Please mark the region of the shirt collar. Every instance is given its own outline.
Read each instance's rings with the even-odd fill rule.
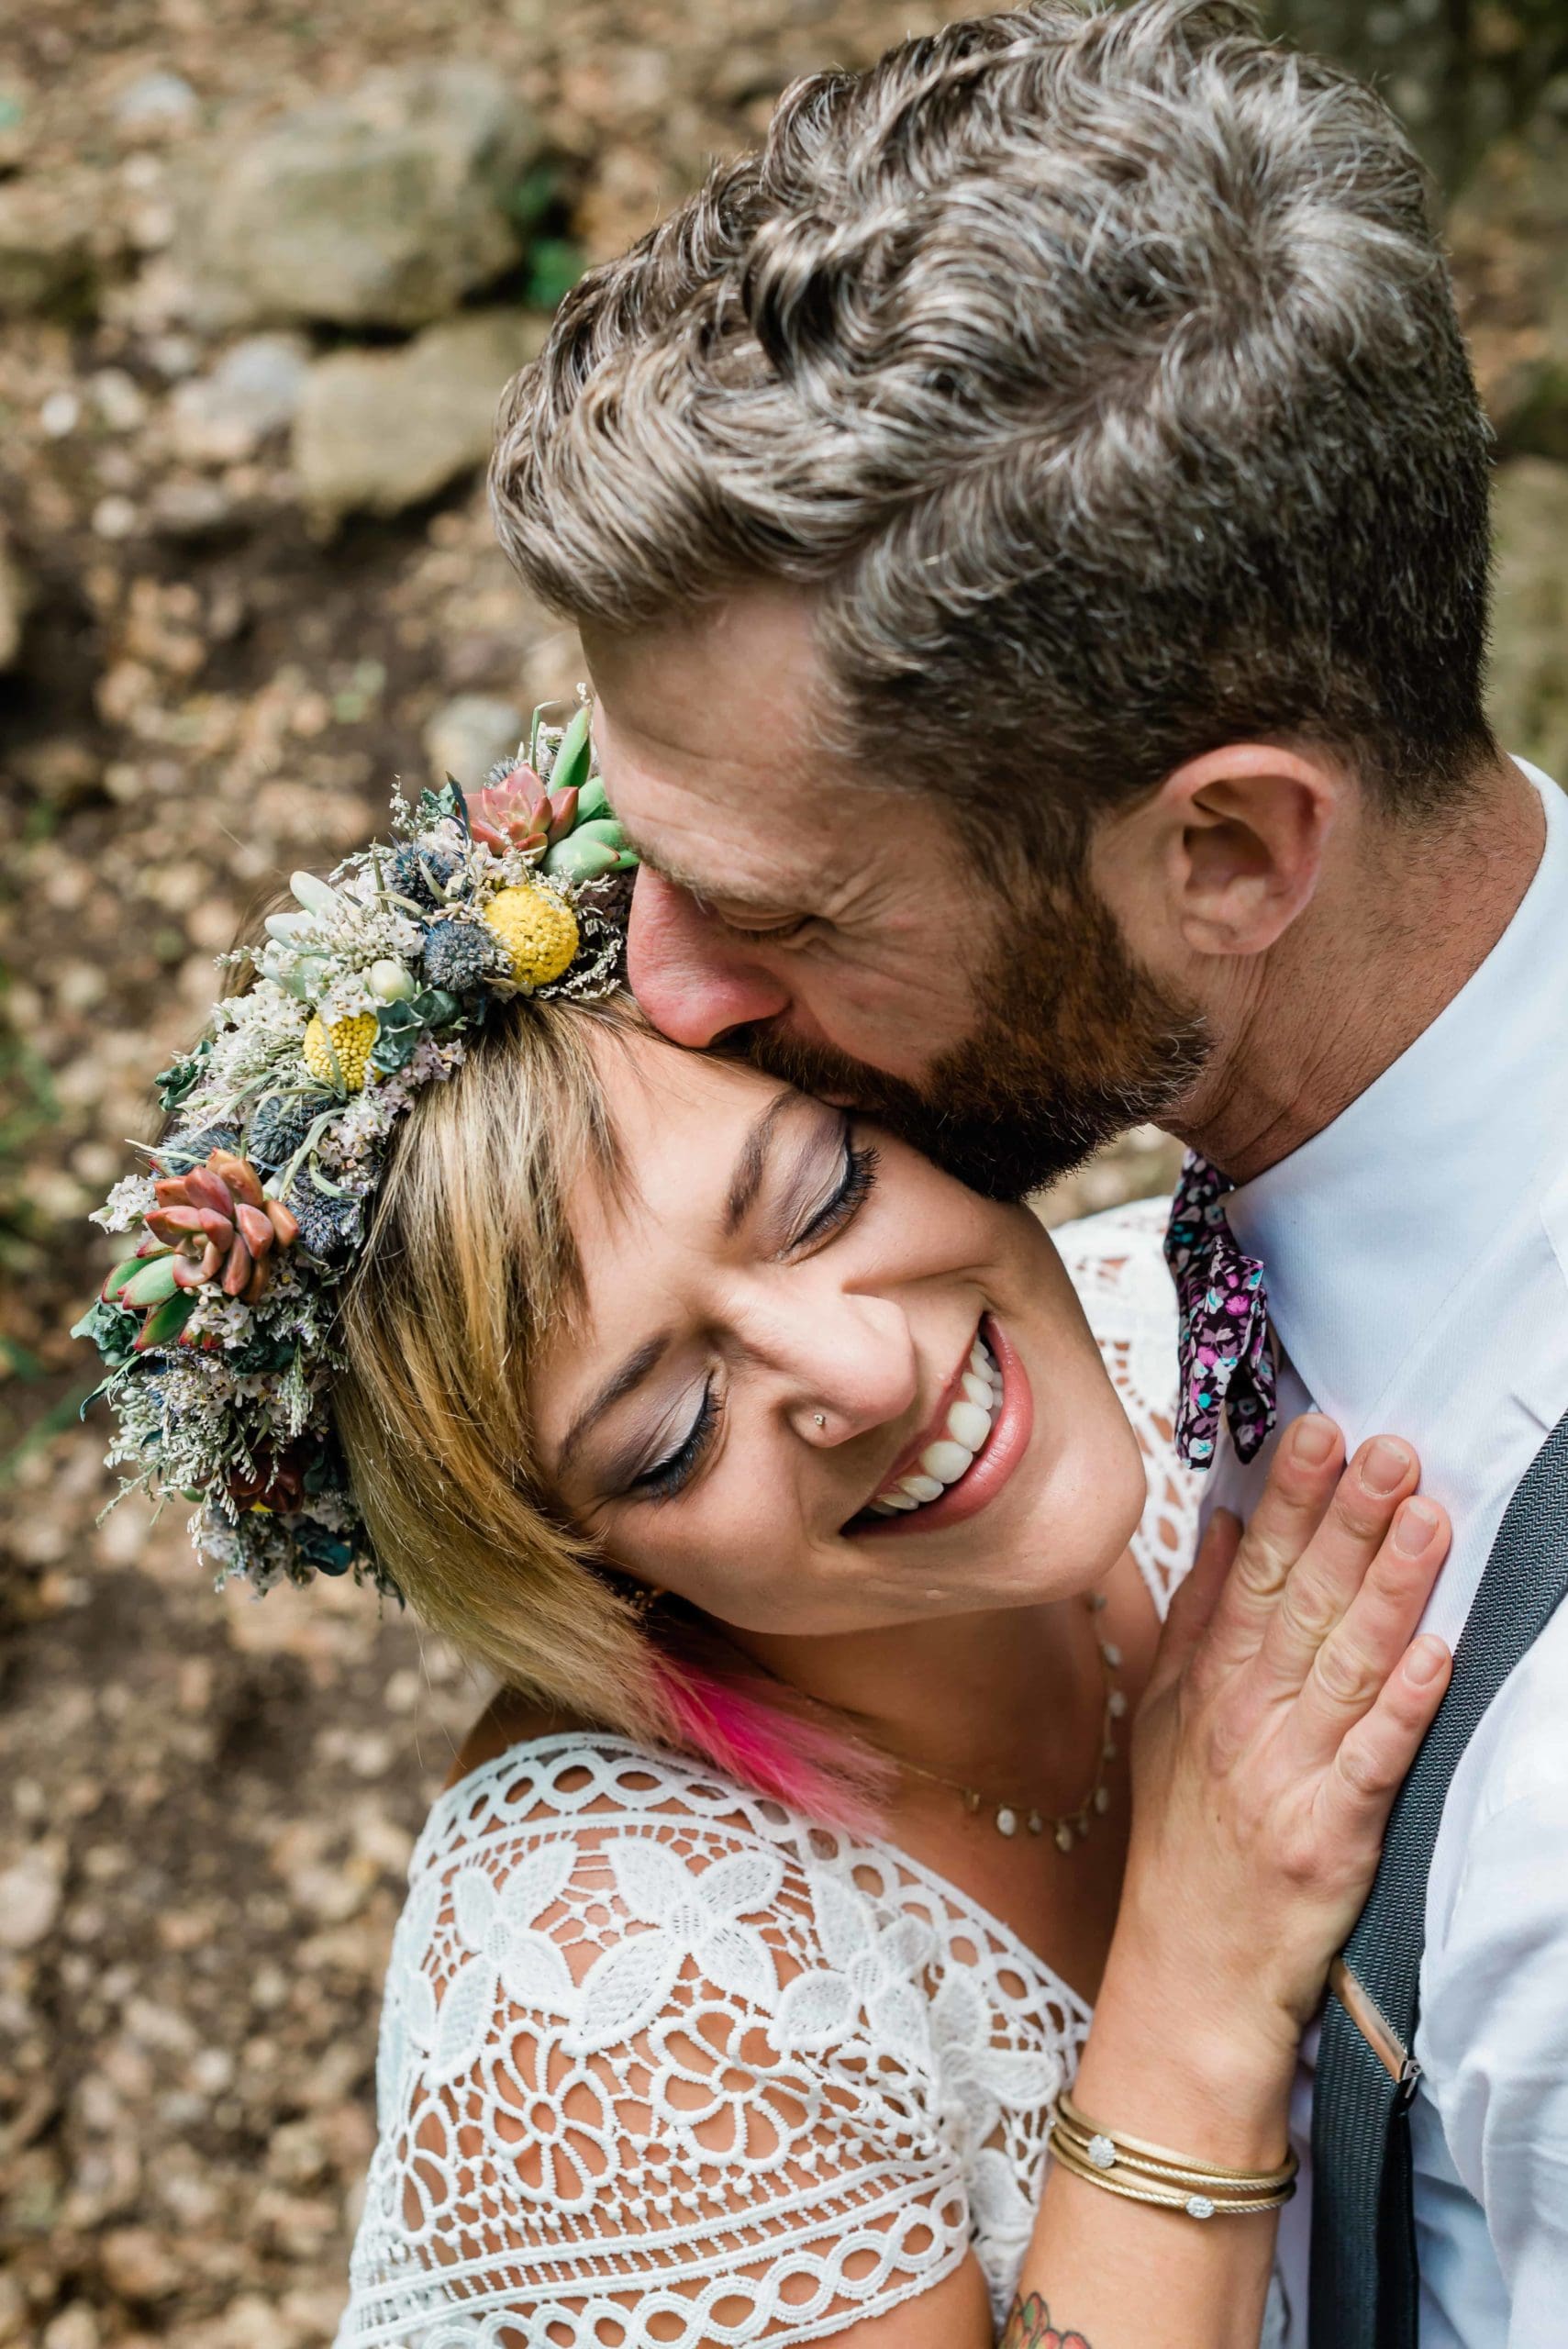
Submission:
[[[1263,1263],[1272,1321],[1316,1404],[1353,1429],[1373,1408],[1403,1360],[1499,1227],[1503,1180],[1512,1199],[1540,1191],[1568,1158],[1568,802],[1542,773],[1518,761],[1544,803],[1547,838],[1538,868],[1510,923],[1482,964],[1428,1029],[1336,1119],[1282,1162],[1227,1196],[1224,1210],[1238,1242]]]

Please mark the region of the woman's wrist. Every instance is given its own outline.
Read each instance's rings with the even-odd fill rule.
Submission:
[[[1269,2168],[1282,2160],[1285,2146],[1291,2087],[1296,2066],[1296,2037],[1291,2019],[1249,1995],[1230,1998],[1214,1980],[1156,1957],[1151,1963],[1120,1935],[1110,1954],[1073,2095],[1084,2110],[1111,2129],[1165,2143],[1205,2162],[1243,2168]]]

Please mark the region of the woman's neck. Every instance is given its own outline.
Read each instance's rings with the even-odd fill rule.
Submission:
[[[877,1748],[954,1783],[1035,1799],[1057,1809],[1074,1799],[1085,1753],[1097,1735],[1105,1701],[1096,1627],[1083,1597],[1038,1605],[940,1618],[876,1631],[821,1637],[736,1633],[736,1642],[762,1668],[812,1698],[851,1718]]]

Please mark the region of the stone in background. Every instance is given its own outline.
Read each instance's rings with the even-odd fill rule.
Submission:
[[[395,351],[344,351],[320,360],[303,386],[294,428],[294,462],[305,504],[316,518],[329,524],[353,509],[391,516],[422,502],[485,462],[493,441],[498,398],[510,375],[541,349],[549,322],[509,308],[466,313],[432,327]]]
[[[521,239],[506,201],[541,150],[534,117],[504,76],[482,64],[451,61],[373,73],[348,96],[299,110],[231,150],[219,142],[189,181],[182,256],[198,292],[197,313],[207,326],[295,318],[321,319],[350,327],[415,328],[439,318],[471,291],[497,278],[517,262]]]

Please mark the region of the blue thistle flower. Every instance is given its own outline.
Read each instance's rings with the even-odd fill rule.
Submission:
[[[452,851],[427,849],[410,841],[396,848],[386,867],[386,878],[395,892],[421,907],[433,910],[445,901],[432,884],[445,885],[459,868],[462,859]]]
[[[448,919],[432,925],[426,934],[423,951],[423,967],[428,985],[459,993],[471,989],[496,969],[496,949],[488,933],[473,924]]]

